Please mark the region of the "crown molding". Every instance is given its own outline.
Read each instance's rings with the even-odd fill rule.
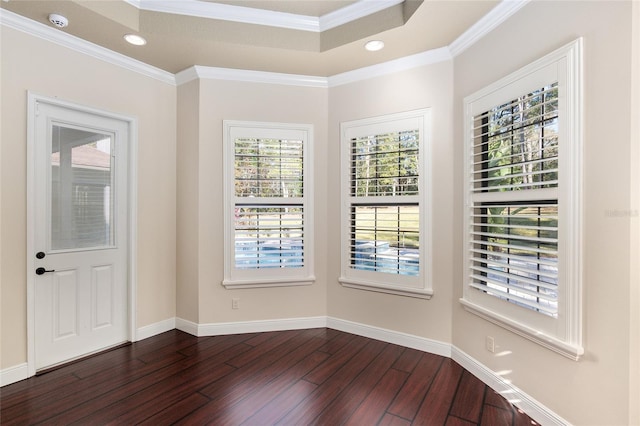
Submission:
[[[191,81],[199,79],[199,76],[195,65],[179,72],[175,76],[177,86],[187,83]]]
[[[182,15],[203,18],[270,26],[304,31],[319,32],[319,19],[315,17],[238,6],[195,0],[124,0],[141,10]]]
[[[155,79],[168,84],[176,85],[175,75],[165,71],[129,57],[105,48],[62,31],[47,26],[4,9],[0,9],[0,25],[5,26],[62,46],[106,62]]]
[[[319,18],[319,31],[322,32],[337,27],[395,6],[404,2],[406,0],[361,0],[348,6],[324,15]]]
[[[328,88],[381,76],[435,63],[447,61],[452,59],[449,49],[445,47],[405,57],[379,64],[354,70],[328,77],[290,74],[223,68],[196,66],[191,67],[176,74],[176,84],[180,85],[196,79],[205,79],[250,82],[255,83],[289,85],[307,87]]]
[[[335,75],[328,78],[328,83],[329,87],[333,87],[394,73],[412,69],[418,67],[446,61],[452,59],[452,55],[447,47],[443,47],[412,55],[379,64],[374,65]]]
[[[199,78],[230,80],[263,83],[283,84],[313,87],[333,87],[382,76],[436,63],[447,61],[452,59],[474,44],[491,31],[531,1],[529,0],[503,0],[499,4],[453,42],[449,46],[435,49],[386,62],[327,77],[306,76],[244,70],[195,66],[176,74],[177,83],[181,84]],[[363,0],[355,4],[362,4],[369,1]]]
[[[319,17],[303,15],[239,6],[195,0],[124,0],[129,4],[141,10],[156,12],[177,14],[181,15],[275,27],[296,30],[314,32],[322,32],[356,20],[402,3],[405,0],[360,0],[346,7]]]
[[[460,36],[449,45],[449,49],[453,57],[458,55],[471,46],[527,4],[531,0],[503,0],[479,20]]]
[[[269,72],[223,68],[200,66],[194,66],[180,72],[176,76],[176,81],[178,85],[197,79],[223,80],[285,85],[319,88],[328,88],[327,78],[323,77],[304,75],[289,74]]]
[[[203,79],[237,81],[268,84],[292,85],[305,87],[328,88],[394,73],[418,67],[445,61],[453,59],[447,47],[428,51],[379,64],[354,70],[328,77],[290,74],[222,68],[199,66],[193,66],[176,74],[176,84],[180,85],[196,79]]]

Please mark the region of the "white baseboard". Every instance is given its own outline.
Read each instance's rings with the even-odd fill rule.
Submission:
[[[318,328],[327,327],[327,322],[326,317],[323,316],[319,317],[311,317],[269,320],[234,322],[199,324],[178,318],[176,320],[176,328],[180,330],[199,337],[260,332],[277,331]]]
[[[29,378],[28,363],[23,363],[6,369],[0,370],[0,386],[4,386]]]
[[[142,340],[171,330],[176,329],[176,318],[170,318],[168,319],[139,328],[136,331],[135,341]]]
[[[327,317],[327,327],[361,336],[399,345],[446,357],[451,357],[451,346],[450,344],[413,335],[354,322],[331,317]]]
[[[199,324],[176,317],[176,328],[180,330],[199,337],[221,335],[301,329],[319,328],[326,327],[415,349],[451,358],[451,348],[450,344],[408,334],[330,317],[315,317],[269,320],[219,323]]]
[[[194,336],[200,337],[198,333],[198,324],[181,318],[176,317],[175,321],[176,325],[176,329],[185,332]]]
[[[451,358],[495,391],[500,394],[511,403],[520,409],[537,422],[542,425],[550,425],[565,426],[571,424],[562,418],[542,404],[485,366],[453,345]]]

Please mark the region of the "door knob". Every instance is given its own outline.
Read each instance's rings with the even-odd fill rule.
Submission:
[[[40,268],[37,268],[35,272],[36,272],[37,275],[42,275],[47,272],[55,272],[55,270],[47,270],[43,267],[38,267]]]

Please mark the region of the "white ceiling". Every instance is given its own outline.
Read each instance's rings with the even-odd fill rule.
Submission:
[[[448,46],[499,3],[499,0],[2,0],[0,7],[52,27],[47,18],[50,13],[59,13],[69,18],[69,27],[59,30],[175,74],[194,65],[320,76],[328,76],[443,47]],[[125,33],[138,33],[147,39],[147,45],[139,47],[129,45],[122,38]],[[362,46],[370,39],[384,40],[386,47],[381,52],[368,52]]]

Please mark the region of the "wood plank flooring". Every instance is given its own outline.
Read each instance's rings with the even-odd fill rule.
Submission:
[[[94,356],[0,389],[0,418],[3,425],[51,424],[58,425],[129,425],[133,424],[158,425],[311,425],[499,425],[529,426],[535,423],[451,359],[330,329],[314,329],[198,338],[175,330]]]

